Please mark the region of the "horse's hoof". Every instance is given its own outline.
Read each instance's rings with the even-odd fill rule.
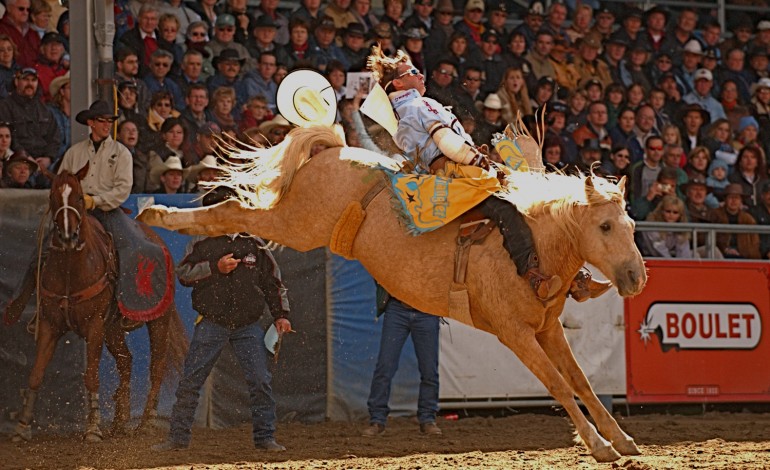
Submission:
[[[11,439],[12,442],[17,443],[28,441],[31,441],[32,437],[31,430],[31,425],[27,424],[17,423],[14,430],[14,434]]]
[[[596,449],[592,451],[592,455],[598,463],[608,462],[612,462],[620,459],[621,455],[611,446],[607,446]]]
[[[87,432],[84,436],[84,441],[91,443],[95,443],[104,441],[103,440],[103,436],[101,432]]]
[[[621,440],[612,442],[612,447],[618,452],[622,455],[627,456],[632,456],[642,454],[640,450],[632,438]]]

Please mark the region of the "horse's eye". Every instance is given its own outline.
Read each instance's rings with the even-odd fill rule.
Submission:
[[[601,228],[602,232],[607,233],[611,230],[611,225],[607,222],[605,222],[600,225],[600,230]]]

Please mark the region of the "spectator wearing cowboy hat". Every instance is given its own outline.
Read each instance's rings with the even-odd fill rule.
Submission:
[[[176,156],[170,156],[165,161],[157,160],[152,166],[150,172],[150,179],[151,183],[160,187],[152,193],[154,194],[177,194],[185,192],[183,187],[184,181],[183,175],[184,171],[181,160]]]
[[[25,189],[33,189],[33,183],[30,179],[34,173],[38,170],[38,164],[23,150],[19,150],[12,155],[2,166],[2,179],[0,179],[0,188]]]
[[[506,27],[506,23],[508,18],[509,10],[508,6],[505,1],[499,1],[493,0],[487,3],[487,21],[485,24],[486,31],[494,31],[502,41],[509,36],[509,31]],[[498,48],[497,52],[501,53],[501,48]]]
[[[203,193],[208,191],[212,188],[199,185],[203,182],[212,182],[219,178],[223,173],[222,167],[218,164],[217,159],[214,155],[210,154],[204,157],[198,164],[190,166],[184,170],[184,177],[188,184],[192,188],[189,193]]]
[[[308,57],[312,62],[315,68],[324,72],[330,62],[337,61],[343,64],[346,71],[349,67],[346,57],[341,50],[335,43],[336,31],[333,19],[324,17],[315,23],[313,33],[315,41],[311,46]]]
[[[360,71],[365,69],[369,50],[365,45],[365,31],[363,26],[359,23],[351,23],[343,32],[343,44],[341,51],[345,58],[345,62],[348,66],[348,71]],[[397,2],[400,0],[392,0]]]
[[[275,41],[278,45],[287,45],[290,39],[289,18],[279,11],[278,12],[279,0],[260,0],[259,6],[257,8],[254,12],[254,19],[257,20],[262,16],[271,16],[277,26],[277,33]]]
[[[603,60],[598,57],[601,46],[602,48],[600,35],[594,33],[590,33],[578,40],[578,50],[573,62],[579,76],[579,82],[585,81],[591,78],[595,78],[602,82],[604,89],[613,82],[608,65]]]
[[[412,63],[419,71],[425,75],[427,74],[425,62],[425,57],[423,49],[423,42],[427,35],[421,28],[410,28],[405,30],[403,37],[402,48],[408,55]]]
[[[554,77],[561,89],[568,91],[574,91],[578,86],[578,82],[580,78],[579,74],[574,64],[568,60],[568,46],[564,40],[560,38],[556,38],[553,47],[549,56],[549,60],[554,69],[555,73]]]
[[[278,26],[270,15],[262,15],[253,22],[253,27],[251,36],[247,39],[246,46],[248,51],[253,58],[259,57],[263,52],[274,51],[279,47],[275,41]],[[302,18],[301,15],[296,18]]]
[[[502,118],[502,102],[499,96],[494,93],[490,93],[484,101],[481,107],[481,114],[482,118],[476,127],[472,136],[474,141],[482,145],[484,144],[491,145],[492,136],[496,133],[503,132],[506,126],[506,122]]]
[[[274,117],[274,118],[259,125],[259,132],[266,137],[271,145],[276,145],[282,142],[285,138],[292,126],[284,117],[279,114]]]
[[[609,38],[613,33],[616,16],[614,11],[608,7],[604,6],[594,13],[595,20],[591,30],[593,32],[599,33],[602,39],[605,40]]]
[[[238,52],[234,49],[224,49],[219,56],[214,58],[213,64],[217,71],[214,75],[207,80],[207,85],[210,96],[218,89],[222,87],[227,87],[233,89],[236,95],[236,109],[239,109],[247,101],[248,97],[258,93],[255,86],[247,79],[242,79],[240,75],[245,60],[239,57]]]
[[[727,186],[725,190],[725,205],[713,210],[713,222],[723,224],[756,225],[755,219],[744,208],[746,200],[746,195],[743,188],[740,184],[735,183]],[[755,233],[744,233],[740,234],[728,233],[717,233],[717,246],[725,258],[736,259],[761,259],[759,236]]]
[[[394,54],[396,49],[393,42],[392,26],[388,23],[380,23],[370,30],[370,36],[373,41],[380,44],[380,46],[384,53],[390,56]],[[434,56],[440,56],[446,49],[447,45],[441,42],[440,49],[433,49],[436,51]],[[425,55],[428,55],[427,50]]]

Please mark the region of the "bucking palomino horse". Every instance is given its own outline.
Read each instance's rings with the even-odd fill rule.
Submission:
[[[35,399],[43,381],[45,370],[53,355],[58,341],[65,332],[71,330],[85,339],[87,346],[87,359],[84,380],[88,395],[88,416],[84,439],[93,442],[102,440],[98,394],[99,386],[98,370],[104,344],[115,359],[120,381],[114,396],[116,410],[111,431],[118,433],[123,431],[130,417],[130,382],[133,357],[126,343],[125,333],[115,298],[117,259],[110,236],[93,216],[87,215],[80,180],[88,173],[87,163],[76,175],[65,171],[55,176],[48,174],[53,180],[50,192],[50,208],[54,229],[47,258],[40,275],[40,286],[41,299],[37,330],[36,357],[29,379],[29,388],[23,391],[24,401],[13,437],[13,441],[30,440]],[[188,342],[182,322],[172,301],[161,316],[146,323],[151,347],[150,388],[142,419],[143,425],[155,416],[161,384],[169,371],[181,370]],[[155,242],[162,244],[160,238],[148,227],[144,226],[145,233]]]
[[[395,166],[389,158],[357,148],[347,148],[338,130],[321,127],[292,129],[287,140],[278,146],[240,153],[246,163],[235,166],[221,184],[235,188],[239,197],[206,208],[180,209],[153,206],[143,211],[138,218],[148,224],[186,233],[212,236],[245,231],[303,252],[328,245],[333,251],[358,260],[389,293],[419,310],[444,317],[453,317],[448,292],[453,279],[454,257],[459,224],[457,220],[435,231],[413,237],[405,228],[388,190],[373,195],[371,189],[384,177],[381,169]],[[582,440],[597,461],[604,462],[639,453],[638,447],[600,403],[571,351],[559,319],[565,303],[569,282],[565,282],[557,300],[544,306],[534,296],[526,280],[517,275],[514,264],[503,247],[501,234],[496,230],[480,244],[471,246],[466,281],[471,313],[470,318],[454,318],[497,336],[539,379],[570,415]],[[505,196],[526,213],[534,234],[543,272],[559,275],[563,281],[572,279],[585,262],[590,262],[610,279],[623,297],[639,294],[646,282],[645,265],[633,241],[634,224],[625,211],[623,179],[617,185],[602,178],[513,172],[507,186],[517,188]],[[578,396],[596,422],[596,427],[586,419],[573,396]],[[310,159],[311,148],[316,145],[328,147]]]

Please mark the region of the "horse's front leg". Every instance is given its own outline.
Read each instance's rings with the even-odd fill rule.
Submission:
[[[120,326],[119,320],[114,320],[107,330],[106,339],[106,345],[108,350],[115,359],[119,377],[119,385],[113,397],[115,405],[115,411],[110,433],[116,435],[124,433],[126,425],[130,417],[130,382],[132,370],[132,354],[127,346],[125,336]]]
[[[637,455],[641,453],[634,440],[621,429],[616,421],[600,402],[594,392],[582,369],[577,362],[567,341],[561,323],[557,321],[550,328],[538,334],[537,339],[539,343],[559,372],[586,407],[596,423],[598,428],[602,435],[611,441],[613,447],[622,455]]]
[[[246,210],[237,200],[229,200],[219,204],[203,208],[187,209],[171,208],[160,205],[155,205],[143,210],[136,219],[151,226],[160,227],[190,235],[218,236],[230,233],[238,233],[248,231],[248,219],[244,217]]]
[[[27,441],[31,440],[31,424],[33,420],[34,407],[38,392],[42,384],[45,371],[53,356],[58,339],[61,337],[62,333],[54,328],[48,321],[41,319],[38,325],[38,337],[36,347],[36,358],[29,378],[28,389],[22,390],[23,402],[18,421],[16,425],[12,439],[13,442]]]
[[[510,324],[506,330],[498,332],[498,337],[503,344],[510,348],[544,385],[555,399],[559,401],[571,418],[579,435],[597,462],[611,462],[620,458],[620,454],[613,449],[612,445],[599,434],[591,423],[587,420],[574,399],[572,390],[554,366],[535,338],[534,330],[526,326],[517,329]]]
[[[105,327],[102,318],[95,316],[90,322],[86,337],[87,349],[87,354],[86,371],[84,380],[87,391],[87,407],[88,413],[86,430],[84,436],[84,440],[91,442],[99,442],[104,438],[100,428],[101,418],[99,406],[99,380],[98,373],[102,350],[104,343],[104,331]]]

